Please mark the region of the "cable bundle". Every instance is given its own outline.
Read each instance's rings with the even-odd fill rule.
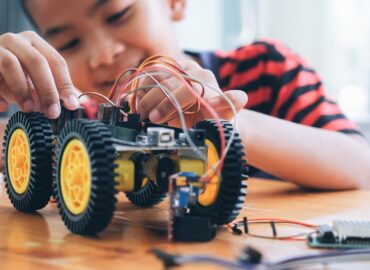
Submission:
[[[183,131],[188,142],[197,154],[202,160],[207,161],[206,156],[200,151],[196,147],[189,134],[185,118],[185,115],[189,115],[198,113],[202,107],[207,111],[216,122],[220,134],[221,142],[221,156],[219,161],[202,176],[202,181],[209,182],[215,174],[219,174],[222,168],[225,156],[230,147],[235,135],[235,131],[233,131],[226,145],[225,137],[219,115],[208,103],[204,98],[205,90],[206,87],[220,95],[229,105],[234,115],[234,127],[236,124],[236,110],[233,104],[227,96],[219,89],[197,78],[195,78],[186,73],[182,67],[173,59],[167,56],[160,55],[156,55],[147,59],[137,68],[131,68],[122,72],[117,78],[112,88],[107,96],[93,92],[89,92],[82,95],[93,95],[101,97],[113,106],[120,106],[122,100],[128,101],[130,105],[130,109],[129,113],[137,113],[138,97],[138,93],[141,91],[147,92],[157,88],[160,89],[165,96],[171,103],[177,111],[177,115],[172,115],[167,121],[179,117]],[[171,76],[176,78],[184,85],[187,90],[194,98],[194,102],[182,108],[179,101],[169,89],[160,83],[156,77],[161,75]],[[143,79],[149,78],[153,82],[153,85],[141,85]],[[196,84],[201,87],[200,93],[194,89]],[[123,117],[127,117],[127,113],[121,110]],[[111,101],[115,97],[117,97],[115,102]]]

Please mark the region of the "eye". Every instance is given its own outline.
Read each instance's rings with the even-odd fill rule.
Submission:
[[[121,19],[122,18],[124,18],[126,14],[130,11],[132,7],[130,6],[127,7],[120,11],[106,18],[106,23],[111,24],[109,23],[113,23]]]
[[[70,40],[70,41],[66,43],[62,46],[57,49],[59,52],[63,52],[74,48],[80,43],[80,40],[78,39],[74,39]]]

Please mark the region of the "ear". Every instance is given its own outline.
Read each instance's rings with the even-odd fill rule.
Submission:
[[[171,17],[173,21],[181,21],[185,16],[186,0],[168,0],[171,11]]]

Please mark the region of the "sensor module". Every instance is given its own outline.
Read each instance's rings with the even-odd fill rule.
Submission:
[[[307,242],[310,247],[321,248],[370,248],[370,221],[357,221],[335,220],[332,227],[328,225],[320,225],[317,232],[313,233],[308,236]]]

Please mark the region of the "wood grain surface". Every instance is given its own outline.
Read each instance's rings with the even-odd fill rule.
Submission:
[[[17,212],[10,203],[6,193],[3,180],[0,184],[0,269],[77,269],[82,270],[109,269],[163,269],[162,265],[150,252],[150,248],[159,248],[166,251],[184,254],[202,253],[229,259],[236,258],[241,249],[247,245],[253,246],[262,252],[266,260],[272,261],[286,258],[293,255],[312,254],[324,251],[307,248],[305,242],[295,241],[280,241],[233,235],[227,228],[220,228],[216,239],[207,243],[169,243],[166,239],[166,224],[168,218],[167,201],[155,207],[147,209],[141,209],[128,202],[123,194],[120,194],[116,212],[110,226],[102,233],[94,237],[84,237],[71,234],[64,225],[59,215],[55,204],[51,203],[44,209],[34,214],[28,214]],[[292,219],[316,224],[323,223],[331,224],[332,219],[343,219],[370,220],[370,191],[318,192],[306,192],[291,184],[259,179],[250,179],[249,183],[247,199],[240,216]],[[350,264],[337,264],[324,267],[320,266],[312,266],[307,269],[366,269],[370,269],[370,263],[352,263]],[[223,269],[212,265],[190,264],[176,269]]]

